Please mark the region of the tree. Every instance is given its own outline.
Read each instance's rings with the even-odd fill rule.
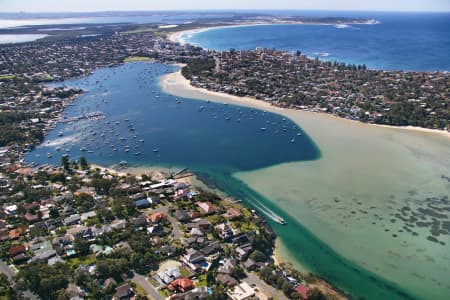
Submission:
[[[85,157],[80,157],[80,161],[79,161],[81,169],[84,170],[88,169],[88,165],[87,161]]]
[[[81,255],[84,256],[88,254],[89,254],[90,249],[89,248],[89,242],[84,239],[80,238],[76,238],[74,241],[73,246],[74,244],[74,250]]]
[[[65,170],[69,170],[70,169],[70,165],[69,158],[68,156],[63,156],[61,159],[61,164]]]
[[[231,276],[238,279],[241,279],[246,277],[244,270],[238,265],[234,267],[233,267],[231,271]]]
[[[255,250],[250,256],[250,258],[257,262],[264,262],[266,260],[266,256],[261,251],[257,250]]]
[[[68,267],[64,264],[58,264],[53,266],[49,266],[45,263],[41,263],[39,264],[34,264],[25,266],[19,270],[18,278],[23,280],[25,284],[25,287],[37,293],[42,299],[57,299],[57,295],[59,290],[67,288],[68,282],[68,274],[70,274]]]
[[[49,216],[53,219],[58,218],[60,215],[58,209],[54,207],[53,207],[51,208],[50,208],[49,212]]]

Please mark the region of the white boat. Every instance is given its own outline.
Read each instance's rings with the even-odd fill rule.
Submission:
[[[268,129],[264,127],[261,127],[260,130],[262,131],[266,131]]]
[[[274,217],[274,221],[282,225],[285,225],[286,223],[284,219],[280,217],[276,217],[275,219]]]

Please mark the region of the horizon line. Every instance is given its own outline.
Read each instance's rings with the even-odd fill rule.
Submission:
[[[450,13],[450,10],[393,10],[375,9],[371,10],[353,9],[303,9],[281,8],[272,9],[268,8],[253,9],[247,8],[240,8],[236,9],[230,8],[218,8],[216,9],[182,9],[178,10],[174,9],[165,9],[143,10],[137,10],[133,9],[127,10],[105,10],[75,11],[27,11],[23,10],[19,11],[6,11],[0,12],[0,14],[31,14],[38,13],[42,14],[49,13],[47,14],[56,13],[107,13],[130,12],[209,12],[213,11],[228,12],[251,11],[264,11],[268,12],[273,11],[311,11],[334,12],[381,12],[404,13]]]

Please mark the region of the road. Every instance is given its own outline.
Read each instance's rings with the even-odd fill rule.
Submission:
[[[6,263],[1,260],[0,261],[0,273],[1,273],[5,274],[8,278],[11,283],[13,276],[14,278],[15,273],[14,272]]]
[[[168,220],[171,222],[173,228],[172,233],[173,237],[175,240],[179,240],[180,239],[182,235],[181,236],[181,231],[179,227],[178,221],[174,218],[171,216],[167,215]]]
[[[182,236],[181,231],[179,227],[178,221],[176,219],[169,215],[168,210],[169,210],[169,206],[162,206],[155,209],[149,210],[149,212],[150,214],[158,212],[164,213],[167,217],[168,220],[171,224],[173,228],[172,233],[173,237],[175,240],[179,240]]]
[[[132,282],[141,286],[147,293],[150,297],[150,299],[159,300],[164,300],[165,298],[160,295],[158,291],[154,288],[144,276],[134,273],[134,275],[131,279]]]
[[[246,272],[247,278],[243,280],[248,283],[250,286],[255,285],[258,290],[269,296],[276,298],[278,300],[288,300],[288,298],[280,291],[267,284],[261,279],[256,275],[253,273]]]

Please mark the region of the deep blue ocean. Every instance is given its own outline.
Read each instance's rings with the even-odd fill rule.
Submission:
[[[372,25],[352,25],[348,26],[318,25],[272,25],[215,29],[186,36],[182,39],[188,42],[210,49],[218,50],[241,49],[253,49],[260,47],[281,49],[289,51],[300,51],[311,57],[318,57],[323,60],[344,62],[352,64],[366,64],[369,68],[378,69],[414,71],[450,71],[450,13],[367,13],[345,12],[315,12],[310,14],[316,16],[336,16],[359,17],[378,20],[380,24]],[[302,16],[306,13],[297,12]]]

